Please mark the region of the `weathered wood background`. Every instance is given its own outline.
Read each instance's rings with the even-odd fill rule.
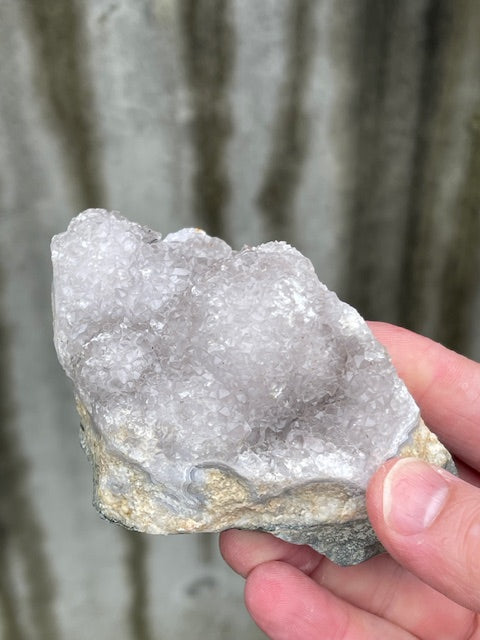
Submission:
[[[186,225],[198,225],[238,246],[275,238],[289,240],[313,259],[321,278],[368,317],[397,322],[434,337],[467,354],[480,357],[480,332],[475,321],[480,312],[480,2],[465,0],[0,0],[0,414],[0,636],[6,640],[81,640],[260,639],[242,608],[242,583],[220,562],[214,536],[155,538],[127,532],[101,520],[91,506],[91,472],[77,441],[77,424],[69,385],[55,359],[51,333],[49,237],[65,229],[71,216],[90,205],[114,208],[165,233]]]

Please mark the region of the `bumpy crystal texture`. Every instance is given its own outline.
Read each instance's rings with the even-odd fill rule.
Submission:
[[[67,230],[52,240],[54,335],[59,361],[73,382],[83,428],[82,440],[95,466],[97,507],[110,519],[141,530],[164,533],[243,526],[273,531],[284,538],[320,546],[297,532],[306,527],[311,533],[319,523],[364,519],[364,490],[371,475],[382,462],[399,452],[419,425],[419,411],[386,354],[358,313],[320,283],[309,260],[287,244],[278,241],[234,251],[226,243],[197,229],[185,229],[164,237],[115,213],[92,208],[73,219]],[[323,486],[330,499],[316,499]]]

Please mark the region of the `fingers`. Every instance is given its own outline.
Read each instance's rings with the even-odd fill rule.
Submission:
[[[329,561],[323,562],[311,577],[339,597],[360,608],[364,609],[401,627],[423,640],[451,640],[455,638],[470,638],[469,634],[474,626],[477,617],[469,610],[459,605],[425,583],[401,566],[389,554],[383,554],[365,562],[351,567],[340,567]]]
[[[384,323],[370,322],[369,326],[378,340],[386,347],[398,372],[419,405],[425,422],[433,429],[448,448],[475,468],[480,468],[480,364],[463,357],[428,339],[401,328]]]
[[[374,475],[367,492],[367,503],[369,516],[378,535],[385,547],[396,560],[428,584],[462,605],[480,612],[480,493],[478,489],[441,469],[436,469],[421,461],[407,458],[388,462]]]
[[[296,568],[282,562],[270,562],[259,565],[251,571],[247,579],[245,594],[246,605],[251,615],[260,628],[273,640],[316,640],[320,637],[342,640],[370,640],[374,638],[389,638],[389,640],[411,640],[415,637],[387,621],[361,610],[338,598],[326,589],[317,584]]]
[[[332,592],[336,597],[389,621],[425,640],[450,640],[455,637],[466,637],[474,622],[474,615],[429,586],[398,565],[389,555],[384,554],[359,565],[348,567],[340,567],[314,551],[310,547],[293,545],[264,533],[232,530],[220,534],[220,545],[222,554],[231,567],[246,578],[260,564],[281,560],[300,570],[324,588]],[[435,616],[429,615],[430,611],[436,611]]]
[[[311,574],[325,558],[307,545],[294,545],[286,542],[269,534],[253,531],[228,530],[221,533],[219,542],[222,555],[227,563],[239,574],[245,577],[257,566],[264,563],[274,561],[284,561],[307,574]]]

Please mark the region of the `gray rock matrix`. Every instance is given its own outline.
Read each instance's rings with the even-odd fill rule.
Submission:
[[[235,251],[224,242],[197,229],[184,229],[165,237],[107,210],[89,209],[72,220],[67,231],[52,239],[54,340],[59,360],[74,385],[77,407],[81,417],[81,439],[94,467],[94,504],[107,519],[144,532],[159,533],[217,531],[232,527],[265,530],[294,543],[307,544],[341,564],[354,564],[382,551],[365,512],[365,491],[369,478],[384,461],[395,455],[415,455],[451,468],[450,455],[420,420],[418,407],[397,375],[388,356],[358,313],[320,283],[309,260],[285,242],[272,242]]]

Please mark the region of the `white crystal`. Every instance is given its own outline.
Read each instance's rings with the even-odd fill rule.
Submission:
[[[185,229],[161,239],[160,235],[105,210],[87,210],[72,221],[67,232],[53,238],[55,342],[60,362],[74,383],[81,402],[95,418],[95,423],[112,448],[132,460],[139,460],[153,478],[181,492],[194,466],[214,462],[229,466],[242,476],[274,482],[339,478],[363,486],[380,463],[395,453],[418,421],[419,411],[385,353],[357,312],[320,283],[309,260],[282,241],[236,250],[196,229]],[[120,427],[128,424],[129,438]]]
[[[203,511],[199,488],[205,481],[205,469],[216,469],[246,483],[255,500],[323,480],[363,492],[376,467],[399,451],[419,421],[419,411],[384,351],[358,313],[320,283],[309,260],[287,244],[278,241],[234,251],[226,243],[197,229],[185,229],[164,237],[114,213],[92,208],[72,219],[67,231],[52,239],[54,335],[59,360],[73,382],[84,427],[90,425],[92,435],[83,437],[96,465],[97,489],[99,506],[108,516],[140,529],[164,531],[168,529],[153,512],[161,499],[174,514],[185,514],[202,529],[210,522]],[[140,507],[139,482],[155,506]],[[121,507],[114,501],[133,493],[137,496]],[[131,473],[141,473],[142,480],[131,480]]]

